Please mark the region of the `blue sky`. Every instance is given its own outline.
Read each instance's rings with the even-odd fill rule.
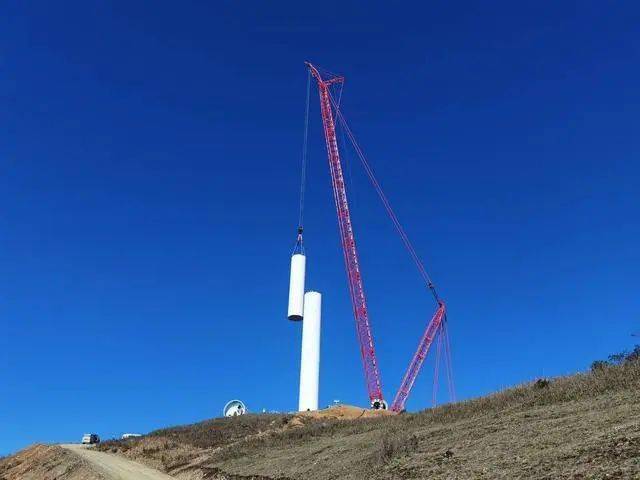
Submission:
[[[216,417],[227,400],[241,397],[252,410],[293,410],[297,403],[300,325],[286,321],[288,265],[296,229],[307,59],[346,76],[342,107],[396,211],[448,304],[457,397],[477,396],[542,375],[560,375],[588,368],[592,361],[632,346],[631,332],[640,330],[638,286],[639,176],[640,45],[637,2],[504,2],[421,2],[391,9],[384,3],[222,3],[64,2],[10,2],[0,20],[0,111],[1,131],[0,220],[0,453],[12,452],[30,443],[78,440],[85,430],[107,437]],[[385,393],[391,399],[434,307],[354,155],[345,152],[354,222]],[[316,95],[311,104],[306,237],[309,287],[324,292],[320,404],[336,400],[365,405],[366,396],[339,243]],[[411,411],[430,406],[433,365],[429,360],[407,405]]]

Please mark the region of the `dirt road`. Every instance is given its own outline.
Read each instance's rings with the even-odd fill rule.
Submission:
[[[96,451],[83,445],[75,444],[60,445],[66,449],[81,457],[88,462],[98,471],[104,475],[109,480],[175,480],[175,478],[136,462],[128,460],[123,457]]]

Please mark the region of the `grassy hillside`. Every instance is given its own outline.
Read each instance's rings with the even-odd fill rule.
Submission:
[[[295,415],[252,415],[236,418],[211,420],[193,425],[164,429],[138,439],[106,442],[99,448],[141,461],[183,479],[209,478],[222,479],[406,479],[533,478],[537,479],[640,478],[640,361],[630,361],[614,366],[603,364],[588,373],[550,380],[540,380],[485,397],[411,414],[347,420],[331,418],[330,410],[325,416]]]

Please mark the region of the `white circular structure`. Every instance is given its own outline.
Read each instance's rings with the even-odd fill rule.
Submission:
[[[247,413],[247,409],[245,405],[242,401],[238,400],[230,400],[225,406],[223,410],[223,417],[233,417],[246,414]]]
[[[386,410],[388,409],[388,405],[386,401],[378,399],[375,399],[371,401],[371,409],[376,410]]]

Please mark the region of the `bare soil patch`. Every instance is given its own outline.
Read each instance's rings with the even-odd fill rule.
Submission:
[[[14,455],[0,460],[0,480],[106,480],[103,476],[92,468],[87,462],[58,446],[50,446],[37,444],[23,450]]]

